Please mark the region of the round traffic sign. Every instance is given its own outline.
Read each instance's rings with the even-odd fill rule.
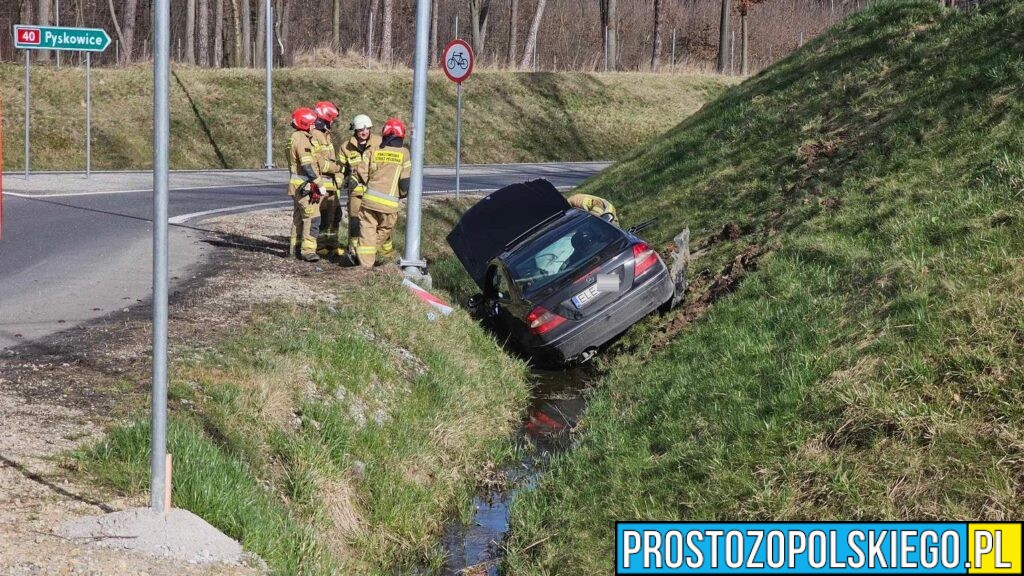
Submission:
[[[442,53],[441,65],[448,78],[453,82],[460,83],[470,76],[473,68],[474,57],[471,49],[468,43],[460,39],[456,39],[447,44]]]

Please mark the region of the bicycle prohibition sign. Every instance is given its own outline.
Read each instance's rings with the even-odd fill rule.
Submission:
[[[456,39],[446,45],[442,54],[442,59],[441,63],[444,71],[448,78],[455,83],[460,84],[471,75],[473,67],[474,59],[472,51],[468,43],[460,39]]]

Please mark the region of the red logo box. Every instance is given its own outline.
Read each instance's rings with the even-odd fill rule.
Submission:
[[[41,33],[39,28],[19,28],[17,31],[17,35],[16,42],[24,44],[33,44],[37,45],[41,44]]]

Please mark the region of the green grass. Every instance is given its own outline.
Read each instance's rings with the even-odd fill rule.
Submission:
[[[1024,515],[1024,287],[1024,98],[1024,60],[1018,55],[1024,28],[1024,2],[1003,0],[972,14],[955,13],[923,1],[885,2],[853,17],[766,71],[742,84],[582,188],[612,198],[626,224],[657,215],[661,221],[649,236],[660,244],[688,224],[698,248],[732,222],[747,232],[739,239],[715,243],[693,269],[696,278],[710,278],[747,245],[770,248],[739,286],[662,349],[650,354],[660,320],[651,319],[616,347],[622,352],[592,394],[578,448],[555,460],[538,485],[515,502],[506,564],[511,574],[608,574],[612,556],[613,521],[641,519],[1016,519]]]
[[[442,522],[462,510],[474,491],[475,473],[488,461],[501,461],[511,448],[509,438],[527,396],[525,365],[511,359],[463,312],[430,320],[427,309],[391,276],[377,276],[367,281],[339,287],[339,302],[333,311],[324,305],[272,307],[227,341],[175,350],[170,390],[171,418],[169,449],[174,455],[174,504],[195,512],[263,558],[276,574],[389,573],[423,566],[437,568],[444,557],[439,545]],[[142,493],[148,486],[148,426],[142,423],[114,428],[105,441],[77,455],[83,469],[94,478],[132,495]]]
[[[481,71],[464,84],[463,161],[468,163],[600,160],[615,159],[661,133],[721,93],[731,80],[714,76],[633,74],[521,73]],[[264,158],[263,71],[245,69],[207,70],[176,65],[170,88],[171,124],[170,166],[175,169],[232,168],[261,168]],[[283,69],[274,71],[275,154],[278,165],[283,164],[291,110],[326,98],[335,102],[341,110],[340,132],[346,132],[350,117],[365,112],[380,126],[389,115],[411,121],[411,77],[408,71],[381,72],[329,69]],[[152,75],[148,66],[93,70],[93,169],[145,169],[151,167]],[[33,170],[84,170],[85,119],[84,69],[67,67],[60,70],[38,66],[32,71],[31,166]],[[438,73],[430,74],[426,162],[434,164],[454,163],[455,85]],[[0,94],[3,104],[4,169],[23,170],[23,68],[14,64],[0,64]]]

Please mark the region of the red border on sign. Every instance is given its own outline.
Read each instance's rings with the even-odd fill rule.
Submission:
[[[466,80],[472,73],[475,60],[475,57],[470,46],[466,41],[459,39],[455,39],[448,43],[441,52],[441,62],[438,63],[447,77],[452,81],[458,84]],[[460,79],[455,78],[449,73],[448,69],[445,65],[444,56],[453,45],[460,45],[465,48],[469,56],[469,66],[465,75]]]

